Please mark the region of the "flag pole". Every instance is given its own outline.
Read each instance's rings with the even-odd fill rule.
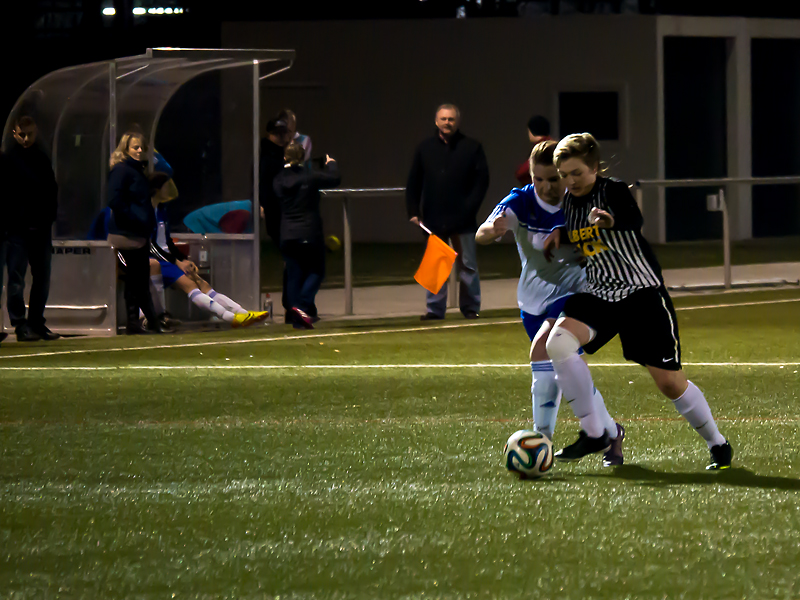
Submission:
[[[424,225],[421,221],[417,224],[427,233],[431,235],[432,235],[432,231],[425,226]]]

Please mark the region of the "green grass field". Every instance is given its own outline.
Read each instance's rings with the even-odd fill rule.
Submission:
[[[326,324],[307,334],[277,324],[244,331],[2,345],[0,355],[0,596],[12,598],[461,598],[756,599],[800,597],[800,378],[800,291],[788,290],[677,299],[687,374],[708,396],[721,429],[736,448],[733,470],[706,473],[707,446],[658,394],[642,368],[624,364],[616,342],[589,360],[610,411],[627,427],[626,466],[604,470],[598,456],[556,469],[541,481],[517,481],[501,465],[502,444],[513,431],[531,426],[527,337],[513,312],[484,313],[477,323],[454,317],[437,326],[410,319]],[[556,446],[572,441],[579,426],[565,405],[556,435]]]

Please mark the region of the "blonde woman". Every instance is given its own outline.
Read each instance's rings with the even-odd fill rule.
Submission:
[[[677,317],[663,280],[659,263],[641,232],[643,221],[642,215],[625,182],[601,175],[600,145],[590,133],[569,135],[560,141],[554,152],[554,162],[568,189],[562,205],[565,226],[555,230],[544,243],[545,254],[565,243],[574,244],[586,258],[586,291],[569,297],[546,342],[546,348],[564,395],[581,423],[582,430],[577,441],[556,453],[557,460],[576,460],[595,452],[606,451],[611,442],[603,427],[601,410],[593,397],[594,384],[588,366],[577,354],[580,347],[592,355],[619,334],[624,357],[645,367],[661,393],[671,400],[675,408],[706,442],[711,455],[709,470],[727,469],[731,466],[733,448],[718,429],[703,392],[684,375],[681,364],[681,349]]]
[[[126,269],[125,297],[127,320],[127,334],[163,333],[169,331],[159,323],[149,291],[149,240],[156,223],[155,212],[151,203],[150,186],[145,172],[146,164],[146,147],[144,139],[138,132],[127,132],[122,137],[118,146],[111,156],[108,186],[108,203],[111,210],[108,239],[119,251]],[[147,318],[148,328],[143,327],[139,321],[139,308]]]

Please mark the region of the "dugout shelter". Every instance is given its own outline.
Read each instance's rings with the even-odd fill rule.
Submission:
[[[50,293],[45,315],[50,328],[62,333],[93,335],[114,335],[117,330],[118,295],[116,251],[106,242],[87,239],[93,221],[107,204],[108,161],[122,134],[133,127],[143,131],[148,141],[149,164],[152,170],[154,143],[165,108],[182,86],[207,74],[235,69],[246,74],[250,89],[240,91],[236,110],[250,109],[251,127],[239,130],[238,140],[222,148],[223,155],[217,163],[217,178],[225,180],[227,165],[249,163],[252,185],[251,233],[182,234],[173,236],[186,244],[194,261],[206,270],[205,276],[217,287],[249,309],[257,309],[260,302],[260,242],[259,211],[259,168],[260,144],[260,81],[289,69],[294,64],[295,50],[153,48],[140,55],[69,67],[49,73],[31,85],[17,101],[5,124],[2,140],[4,150],[15,143],[12,133],[15,119],[24,115],[33,117],[39,130],[37,143],[49,154],[59,187],[59,213],[54,244]],[[218,199],[192,198],[195,207]],[[3,302],[4,329],[10,327]]]

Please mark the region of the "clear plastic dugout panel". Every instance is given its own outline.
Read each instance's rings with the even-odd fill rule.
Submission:
[[[259,269],[260,241],[258,177],[259,142],[264,133],[260,120],[260,82],[291,67],[294,59],[294,50],[238,50],[157,48],[142,55],[65,68],[42,77],[25,91],[6,121],[2,139],[4,150],[16,143],[11,134],[17,117],[31,116],[38,127],[38,142],[50,157],[59,186],[58,215],[54,230],[54,250],[50,295],[45,315],[50,329],[64,333],[111,335],[116,334],[118,300],[116,250],[93,237],[93,224],[108,203],[106,185],[111,154],[125,131],[139,131],[147,141],[150,171],[155,150],[171,165],[179,196],[167,206],[174,236],[202,269],[211,284],[249,309],[258,309],[261,295]],[[168,309],[186,318],[197,317],[190,303],[176,294],[167,301]],[[219,228],[219,217],[233,210],[240,211],[230,226]],[[186,217],[193,213],[208,217],[205,221]]]

